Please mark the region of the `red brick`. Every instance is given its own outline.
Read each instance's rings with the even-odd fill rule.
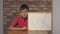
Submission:
[[[5,15],[8,16],[12,16],[14,14],[10,13],[6,13]]]
[[[6,8],[3,8],[4,11],[6,11]]]
[[[12,10],[11,13],[16,13],[16,10]]]
[[[19,1],[29,1],[27,0],[16,0]]]
[[[39,8],[28,8],[31,10],[39,10]]]
[[[5,17],[7,16],[3,16],[3,18]]]
[[[44,4],[45,5],[49,3],[46,1],[36,1],[32,2],[34,1],[28,1],[30,2],[26,2],[31,5],[31,4],[36,5],[40,5]]]
[[[9,5],[9,7],[13,7],[14,8],[18,6],[14,5]]]
[[[34,7],[38,8],[45,7],[48,5],[27,5],[31,8],[36,8]]]
[[[17,1],[15,0],[7,0],[10,1]]]
[[[2,23],[5,25],[8,23],[6,22]]]
[[[52,0],[48,0],[46,1],[52,2]]]
[[[3,0],[3,2],[9,1],[7,0]]]
[[[13,5],[18,3],[11,1],[9,1],[11,2],[5,1],[7,2],[3,2],[3,4],[8,5]]]
[[[46,0],[27,0],[30,1],[48,1]]]

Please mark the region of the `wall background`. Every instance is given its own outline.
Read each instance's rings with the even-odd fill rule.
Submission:
[[[60,34],[60,26],[59,28],[60,24],[60,0],[53,0],[53,34]]]

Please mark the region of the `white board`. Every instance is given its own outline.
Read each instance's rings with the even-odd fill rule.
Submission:
[[[27,30],[51,30],[51,13],[28,13],[28,25],[29,29]]]

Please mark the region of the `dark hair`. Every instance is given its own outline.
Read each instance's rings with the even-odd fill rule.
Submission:
[[[26,4],[22,4],[20,7],[20,11],[21,10],[27,9],[29,12],[29,8]]]

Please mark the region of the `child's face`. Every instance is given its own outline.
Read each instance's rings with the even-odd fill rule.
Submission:
[[[25,19],[28,15],[28,11],[29,10],[25,9],[20,11],[20,15],[24,17]]]

